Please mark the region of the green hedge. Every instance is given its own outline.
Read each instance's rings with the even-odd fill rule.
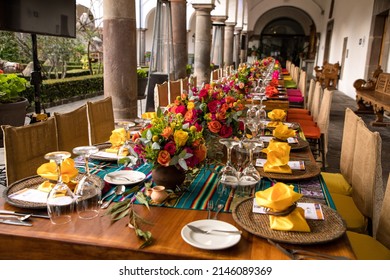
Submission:
[[[103,73],[98,75],[91,75],[79,77],[66,78],[64,79],[44,80],[42,85],[41,94],[41,103],[50,103],[72,98],[77,97],[87,98],[90,94],[95,94],[103,91]],[[22,94],[27,98],[31,104],[33,104],[34,94],[34,88],[35,87],[31,86]]]

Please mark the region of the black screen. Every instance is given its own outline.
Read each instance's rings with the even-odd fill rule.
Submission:
[[[48,35],[66,37],[76,37],[76,0],[0,0],[0,30]]]

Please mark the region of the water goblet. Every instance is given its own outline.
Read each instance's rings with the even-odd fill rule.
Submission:
[[[55,162],[57,169],[58,179],[55,185],[49,193],[47,199],[47,208],[50,219],[52,223],[57,225],[69,223],[72,219],[72,214],[74,211],[74,203],[76,198],[73,192],[69,188],[62,180],[61,167],[63,161],[71,156],[71,153],[64,151],[57,151],[45,154],[45,159],[50,160]]]
[[[99,203],[101,196],[101,189],[95,182],[92,178],[89,169],[89,159],[90,155],[98,152],[98,148],[95,146],[80,146],[73,149],[73,153],[79,155],[83,157],[85,164],[85,174],[79,181],[77,185],[75,190],[76,200],[76,208],[79,218],[84,219],[90,219],[94,218],[98,216],[100,207]]]
[[[238,175],[237,171],[233,165],[231,161],[231,152],[234,146],[238,145],[240,141],[232,139],[223,138],[218,141],[222,144],[227,148],[227,160],[225,165],[219,173],[219,185],[220,183],[222,189],[225,188],[236,188],[236,187],[238,183]]]
[[[261,179],[260,173],[258,172],[253,163],[253,151],[263,143],[256,139],[244,139],[242,142],[244,148],[248,151],[249,155],[249,161],[247,166],[243,170],[240,174],[238,182],[237,196],[241,197],[245,197],[250,196],[252,192],[257,186]]]
[[[138,157],[134,150],[132,146],[133,142],[131,139],[130,132],[130,128],[134,126],[134,122],[121,122],[119,125],[123,126],[126,132],[126,138],[125,142],[119,149],[117,153],[117,160],[118,166],[131,167],[137,165],[138,161]],[[142,119],[138,119],[141,121],[143,128],[146,123],[146,121]]]

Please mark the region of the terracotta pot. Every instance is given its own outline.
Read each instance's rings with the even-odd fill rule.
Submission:
[[[168,194],[165,190],[165,187],[163,186],[156,186],[152,188],[152,192],[150,197],[153,201],[157,203],[161,203],[165,201],[165,200],[168,196]]]
[[[175,190],[176,186],[180,186],[184,181],[186,176],[184,171],[178,169],[174,166],[170,166],[166,167],[162,166],[159,165],[152,170],[152,178],[155,184],[158,185],[163,186],[167,189],[170,189]]]

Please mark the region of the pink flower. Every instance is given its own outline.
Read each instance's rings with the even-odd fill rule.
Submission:
[[[176,144],[172,141],[168,142],[164,147],[164,150],[168,151],[171,156],[173,156],[175,154],[176,150]]]
[[[177,106],[177,107],[175,111],[176,111],[176,114],[180,113],[184,116],[187,110],[186,111],[186,106],[184,105],[181,105]]]

